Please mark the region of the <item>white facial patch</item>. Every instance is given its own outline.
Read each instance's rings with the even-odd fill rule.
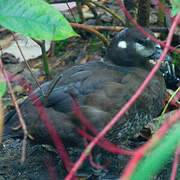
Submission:
[[[145,48],[142,44],[136,43],[135,44],[135,48],[137,51],[141,51],[145,49]]]
[[[126,41],[119,41],[117,46],[120,48],[124,49],[127,48],[127,44]]]
[[[153,54],[154,50],[155,49],[149,48],[148,48],[139,43],[136,42],[134,45],[137,53],[141,55],[142,56],[147,57]]]

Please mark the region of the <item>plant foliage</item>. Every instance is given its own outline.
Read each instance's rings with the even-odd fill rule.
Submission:
[[[172,14],[171,12],[172,16],[175,16],[179,11],[180,13],[180,0],[171,0],[172,8]]]
[[[73,30],[69,23],[60,12],[50,5],[42,0],[4,0],[0,0],[0,24],[8,29],[13,30],[11,31],[17,32],[36,39],[47,40],[62,40],[72,36],[77,36],[77,35]]]
[[[180,135],[180,124],[179,122],[173,126],[161,141],[161,142],[151,149],[139,164],[136,170],[132,176],[132,180],[150,179],[162,169],[169,161],[174,155],[177,147],[179,143]]]

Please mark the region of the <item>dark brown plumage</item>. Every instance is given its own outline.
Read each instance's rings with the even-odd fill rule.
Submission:
[[[150,40],[146,38],[134,28],[128,28],[119,33],[112,41],[107,51],[105,62],[91,62],[70,68],[62,73],[62,77],[58,82],[49,97],[45,108],[52,122],[61,138],[67,146],[75,146],[80,145],[82,141],[81,137],[77,134],[76,130],[80,125],[79,121],[72,111],[71,107],[74,103],[70,93],[75,95],[81,106],[81,110],[88,120],[91,123],[100,131],[123,106],[128,101],[144,80],[151,69],[151,66],[148,61],[148,56],[152,55],[154,51],[154,45]],[[105,136],[112,142],[118,145],[122,144],[131,138],[145,126],[150,120],[158,115],[162,109],[165,96],[165,84],[162,76],[160,72],[157,72],[148,86],[129,110]],[[20,106],[25,121],[29,128],[36,118],[38,119],[35,125],[30,132],[37,142],[44,143],[52,143],[51,139],[45,128],[43,123],[39,120],[39,116],[31,101],[27,98]],[[23,135],[22,130],[14,131],[10,128],[18,125],[19,123],[16,111],[7,114],[4,132],[4,138]],[[40,90],[36,88],[35,92],[40,100],[43,101],[44,97],[42,95]],[[50,82],[42,84],[45,93],[48,89]],[[125,65],[124,67],[120,65]]]

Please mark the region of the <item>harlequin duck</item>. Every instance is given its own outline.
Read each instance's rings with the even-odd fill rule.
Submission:
[[[152,67],[148,60],[150,56],[154,53],[155,48],[154,43],[139,32],[134,26],[123,30],[114,37],[107,50],[107,53],[104,59],[104,62],[97,61],[79,65],[70,68],[61,73],[61,78],[56,84],[52,92],[48,97],[45,107],[45,109],[49,116],[54,127],[66,146],[82,146],[84,149],[82,137],[77,133],[76,129],[82,125],[76,115],[72,110],[72,105],[74,105],[72,94],[74,95],[80,104],[81,110],[90,123],[91,123],[100,131],[125,104],[137,90],[148,74]],[[151,119],[155,117],[161,112],[165,95],[166,88],[162,74],[158,71],[144,91],[128,111],[108,132],[105,137],[109,140],[117,145],[123,144],[130,139],[146,125]],[[33,105],[37,100],[37,99],[32,103],[29,97],[19,106],[28,128],[33,126],[30,131],[31,134],[36,142],[47,144],[52,144],[51,138],[47,132],[46,129]],[[17,113],[14,111],[7,115],[5,124],[3,137],[5,139],[9,137],[19,137],[24,135],[21,129],[15,131],[10,127],[16,127],[19,123]],[[39,87],[34,92],[40,101],[43,102],[44,98]],[[46,94],[52,81],[42,84],[42,88]],[[35,125],[33,124],[36,119]]]

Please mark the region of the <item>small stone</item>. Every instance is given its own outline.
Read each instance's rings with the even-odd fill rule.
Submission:
[[[4,64],[5,69],[9,72],[15,74],[22,72],[24,70],[24,66],[21,64]]]
[[[153,24],[157,23],[158,19],[157,14],[153,13],[150,15],[150,23]]]
[[[94,15],[90,12],[86,12],[83,14],[85,19],[94,18]]]
[[[111,22],[112,20],[112,15],[106,14],[105,14],[101,16],[101,20],[107,23]]]

